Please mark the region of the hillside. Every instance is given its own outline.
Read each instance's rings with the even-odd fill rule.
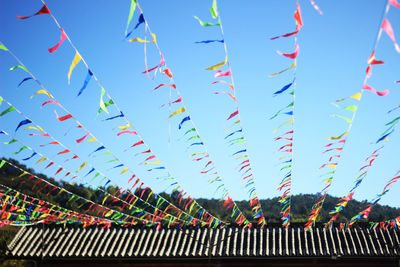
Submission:
[[[57,203],[61,206],[70,209],[83,212],[88,209],[86,205],[80,206],[78,201],[71,201],[61,194],[52,194],[45,190],[38,191],[38,187],[32,190],[35,186],[36,181],[34,179],[18,178],[19,170],[14,169],[9,166],[3,166],[0,173],[0,184],[8,186],[33,197],[53,203]],[[318,195],[308,194],[300,194],[292,196],[292,222],[305,222],[308,214]],[[280,208],[277,197],[274,198],[261,200],[262,207],[268,223],[280,223]],[[395,218],[400,213],[400,209],[387,206],[377,205],[370,214],[369,221],[383,221]],[[75,193],[79,196],[98,202],[101,197],[101,190],[89,188],[81,184],[64,184],[63,186],[70,191]],[[196,200],[211,213],[229,222],[229,215],[226,213],[222,203],[215,199],[207,199],[201,198]],[[366,207],[367,201],[362,201],[352,200],[340,215],[337,222],[344,222]],[[329,210],[333,209],[339,198],[328,196],[325,203],[324,208],[318,221],[325,222],[329,220]],[[236,201],[242,211],[251,219],[251,212],[249,209],[248,201]],[[24,165],[12,159],[7,159],[12,163],[33,173],[36,173]],[[41,174],[36,174],[38,176],[49,181],[55,185],[60,186],[62,185],[53,179]],[[160,194],[173,203],[177,203],[177,198],[173,193],[174,201],[168,194],[162,193]],[[121,209],[121,203],[116,202],[107,203],[117,209]],[[117,189],[110,187],[100,188],[113,194]],[[138,196],[142,195],[142,190],[138,190],[134,193]],[[155,199],[149,198],[150,203],[155,201]],[[144,195],[146,198],[147,191]]]

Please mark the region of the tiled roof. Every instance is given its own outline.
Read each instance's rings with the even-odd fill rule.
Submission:
[[[44,225],[46,226],[36,226],[22,227],[9,246],[8,256],[22,258],[45,258],[50,259],[65,258],[70,259],[83,258],[148,258],[179,258],[183,257],[206,258],[211,254],[212,258],[253,257],[385,257],[389,256],[400,257],[400,231],[396,229],[370,229],[366,227],[354,227],[346,231],[333,227],[332,229],[314,228],[310,231],[304,231],[302,227],[291,227],[287,229],[279,227],[273,227],[245,229],[237,228],[214,229],[198,228],[175,229],[128,228],[112,227],[108,229],[92,227],[84,228],[77,226]]]

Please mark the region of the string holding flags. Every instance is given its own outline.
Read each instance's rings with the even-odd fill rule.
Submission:
[[[119,111],[120,115],[115,116],[105,119],[110,120],[118,118],[122,118],[127,121],[123,113],[119,109],[113,100],[101,85],[98,79],[90,69],[88,65],[75,47],[72,42],[53,15],[49,13],[51,17],[57,25],[62,33],[63,33],[62,37],[66,36],[66,38],[71,45],[75,52],[75,56],[70,67],[68,74],[68,81],[70,81],[71,74],[77,64],[82,61],[88,71],[88,75],[84,82],[84,84],[78,95],[79,96],[83,91],[86,87],[89,80],[93,77],[101,89],[100,100],[100,105],[99,113],[103,111],[108,113],[107,106],[113,105]],[[225,223],[218,219],[213,216],[204,210],[204,208],[201,208],[196,210],[198,212],[204,211],[202,217],[207,218],[211,218],[213,222],[219,225],[223,225]],[[133,12],[136,6],[136,1],[132,1],[130,13],[130,18],[128,22],[128,27],[133,14]],[[141,15],[135,29],[145,22],[144,16]],[[128,40],[134,43],[134,41],[147,43],[148,41],[144,40],[140,38],[136,38]],[[60,121],[66,120],[72,118],[72,115],[68,114],[59,118]],[[149,170],[163,170],[167,169],[163,166],[150,169]],[[51,95],[46,91],[48,90],[43,89],[38,93],[48,93],[49,98]],[[155,34],[151,34],[153,38],[153,40],[149,42],[155,43],[156,39]],[[195,207],[199,208],[199,203],[192,201]],[[91,141],[97,140],[97,139],[93,137],[86,140]],[[136,131],[122,131],[125,133],[132,133]],[[163,58],[158,65],[163,66]],[[173,75],[169,72],[166,72],[165,75]],[[103,98],[107,97],[109,99],[107,101]],[[132,127],[128,121],[126,124]],[[169,174],[168,172],[168,177],[173,177]],[[193,206],[189,209],[192,210]],[[78,122],[78,128],[80,126]],[[140,138],[142,137],[136,135]],[[121,164],[118,166],[122,166]]]
[[[279,170],[285,174],[278,185],[278,190],[283,193],[278,200],[281,207],[281,218],[283,227],[289,227],[291,220],[291,193],[292,177],[294,162],[294,144],[295,102],[296,76],[297,64],[297,58],[299,54],[298,34],[303,26],[303,22],[301,14],[301,10],[298,0],[296,6],[296,10],[294,13],[293,17],[295,21],[296,31],[291,33],[281,35],[269,39],[274,40],[283,37],[294,37],[294,53],[283,53],[277,50],[278,54],[294,61],[290,67],[276,73],[269,75],[269,77],[274,77],[283,73],[293,68],[293,81],[285,85],[280,90],[273,92],[273,97],[281,96],[287,93],[291,99],[289,104],[288,104],[276,112],[270,119],[274,119],[281,115],[285,115],[290,116],[290,119],[285,122],[280,124],[272,133],[277,133],[281,128],[289,126],[292,129],[289,131],[285,130],[286,133],[277,135],[274,139],[275,142],[285,142],[279,145],[278,152],[283,154],[279,159],[281,164],[285,165]]]
[[[214,94],[227,94],[233,102],[235,111],[231,113],[227,119],[227,121],[234,120],[232,129],[227,129],[227,131],[234,131],[228,134],[226,139],[228,145],[233,149],[245,152],[240,158],[234,157],[237,152],[233,153],[232,157],[239,163],[237,169],[245,185],[248,194],[249,202],[253,217],[262,228],[266,224],[266,220],[264,216],[255,185],[255,177],[252,170],[249,155],[247,152],[247,144],[242,126],[240,114],[238,106],[235,87],[231,68],[228,56],[227,45],[225,39],[220,15],[217,8],[217,1],[214,0],[210,9],[211,18],[217,20],[217,23],[203,22],[196,16],[194,18],[199,21],[201,26],[219,26],[222,38],[220,42],[223,45],[225,54],[225,60],[212,66],[206,68],[206,70],[216,71],[213,78],[223,79],[225,78],[230,79],[229,83],[225,80],[218,80],[211,83],[213,85],[222,83],[228,85],[232,92],[220,91],[214,92]],[[200,43],[210,43],[215,41],[204,41]],[[228,70],[220,70],[226,66]],[[233,139],[233,133],[237,133]],[[246,160],[241,160],[244,156]]]
[[[376,161],[389,140],[390,135],[394,132],[396,126],[400,121],[400,116],[399,116],[384,125],[388,127],[379,137],[375,143],[375,145],[379,145],[379,148],[375,148],[373,152],[365,159],[364,165],[359,170],[360,174],[356,178],[353,183],[351,190],[340,199],[338,201],[334,209],[328,213],[332,216],[329,221],[325,224],[325,228],[331,227],[333,223],[338,217],[341,211],[345,209],[349,201],[351,201],[357,189],[361,184],[366,177],[370,169]],[[341,141],[344,143],[344,140]]]
[[[170,80],[170,84],[162,83],[153,90],[159,89],[160,87],[168,85],[170,92],[170,98],[168,102],[169,112],[169,118],[172,119],[180,117],[178,128],[183,131],[184,127],[186,131],[184,135],[188,135],[187,146],[188,146],[187,150],[195,151],[191,156],[192,160],[204,166],[201,171],[202,174],[205,174],[210,176],[209,182],[214,184],[217,187],[216,192],[220,192],[221,196],[221,200],[226,200],[229,194],[219,174],[214,165],[214,161],[209,160],[210,156],[207,151],[207,149],[198,132],[191,118],[187,108],[184,104],[183,99],[178,89],[175,84],[171,70],[167,67],[162,53],[155,38],[152,38],[160,56],[160,62],[156,67],[149,69],[147,67],[147,57],[145,51],[145,58],[146,70],[142,73],[147,74],[151,71],[160,70],[161,73]],[[243,214],[234,201],[228,208],[232,209],[231,216],[237,224],[241,225],[250,226],[248,221]],[[210,69],[217,69],[226,64],[227,58],[222,62],[208,68]],[[152,36],[156,36],[151,31],[147,20],[144,20],[146,32],[149,31]],[[186,193],[180,186],[176,186],[175,190],[180,190],[180,196],[186,195]],[[200,24],[206,26],[211,26],[211,24],[200,20]],[[143,15],[143,11],[138,3],[136,4],[140,11],[140,16]],[[172,94],[176,94],[177,101],[172,101]],[[210,223],[216,226],[217,221],[211,219]],[[188,198],[186,202],[192,201],[192,198]],[[200,157],[196,157],[199,153],[203,155]],[[207,159],[207,163],[202,163]],[[190,124],[189,128],[185,128]],[[173,106],[175,109],[172,110]]]
[[[99,215],[90,217],[70,211],[53,212],[50,204],[34,198],[27,210],[14,202],[25,202],[28,196],[9,188],[0,191],[1,226],[5,224],[44,223],[79,223],[81,218],[85,226],[101,224],[108,228],[113,222],[127,227],[138,220],[147,225],[190,226],[222,228],[234,221],[236,226],[251,227],[254,221],[262,227],[267,225],[256,188],[256,178],[241,116],[231,66],[217,1],[213,0],[209,11],[211,16],[207,19],[196,17],[194,23],[212,31],[219,28],[223,36],[212,36],[195,41],[197,48],[212,47],[218,49],[224,46],[225,54],[217,56],[203,66],[214,79],[210,81],[214,94],[230,105],[224,116],[226,132],[222,137],[236,166],[232,167],[239,173],[251,210],[242,211],[234,200],[200,134],[174,80],[179,73],[168,68],[161,50],[155,33],[151,32],[147,19],[137,0],[131,0],[127,24],[121,28],[125,45],[144,48],[145,67],[141,72],[154,82],[151,91],[164,96],[159,108],[168,108],[164,118],[168,123],[168,145],[172,135],[179,134],[179,140],[191,160],[208,183],[208,187],[219,198],[226,214],[213,215],[198,203],[182,186],[144,140],[134,124],[127,119],[129,109],[122,111],[96,76],[70,38],[50,11],[45,2],[41,0],[44,5],[25,16],[16,16],[22,20],[53,19],[58,28],[55,34],[43,48],[53,55],[72,48],[70,61],[65,67],[69,85],[72,73],[82,72],[82,79],[75,90],[75,98],[87,93],[93,84],[97,86],[96,108],[92,112],[97,113],[96,122],[107,126],[112,131],[111,135],[123,144],[122,150],[132,156],[130,162],[124,163],[76,119],[74,114],[65,109],[63,99],[57,100],[51,91],[47,90],[4,44],[0,43],[0,50],[10,53],[19,62],[9,66],[8,75],[17,77],[14,89],[28,93],[33,102],[38,104],[40,112],[48,112],[59,126],[68,128],[63,137],[88,152],[87,159],[82,158],[54,138],[13,106],[1,106],[0,119],[11,123],[8,131],[14,135],[26,134],[36,141],[45,140],[37,144],[39,149],[53,150],[54,155],[50,157],[35,151],[5,131],[0,130],[0,138],[9,138],[1,141],[9,155],[49,172],[58,182],[52,186],[43,179],[38,179],[21,169],[14,179],[30,185],[33,192],[62,197],[60,202],[65,203],[73,202],[80,207],[87,204],[87,213]],[[295,109],[296,73],[300,50],[297,38],[304,24],[298,1],[294,13],[295,29],[270,39],[288,40],[294,37],[294,44],[287,49],[277,49],[276,54],[289,62],[268,76],[286,79],[271,92],[275,100],[283,101],[270,117],[278,121],[273,138],[279,158],[280,180],[278,186],[282,227],[289,227],[294,218],[292,208],[292,180],[297,161],[294,155],[296,151],[294,117],[298,115]],[[391,90],[371,79],[373,68],[389,63],[376,48],[381,37],[393,45],[396,53],[400,53],[400,48],[395,36],[397,24],[387,15],[390,5],[400,9],[399,0],[388,0],[375,44],[367,62],[365,78],[358,91],[336,100],[334,104],[339,110],[330,116],[338,119],[345,127],[330,135],[323,146],[320,170],[328,170],[322,175],[324,184],[306,224],[306,230],[313,226],[319,215],[340,164],[340,160],[359,109],[361,98],[366,90],[366,97],[377,97],[384,101]],[[396,117],[385,125],[385,131],[373,140],[375,147],[360,167],[358,176],[331,212],[332,218],[324,227],[330,227],[341,212],[355,196],[356,191],[377,161],[388,142],[393,136],[400,118]],[[381,199],[400,178],[399,172],[385,183],[385,187],[362,211],[352,218],[349,227],[359,220],[368,218],[370,213]],[[171,198],[166,198],[154,191],[139,177],[133,172],[133,168],[141,168],[145,177],[167,184],[165,191]],[[96,184],[96,201],[88,202],[66,188],[90,186]],[[92,161],[125,182],[125,187],[116,184],[93,166]],[[372,223],[370,227],[400,226],[399,217],[392,220]],[[310,0],[312,7],[322,15],[321,10],[314,1]],[[400,83],[397,77],[389,77],[396,88]],[[397,105],[387,112],[392,115],[399,110]],[[8,175],[18,169],[14,166],[6,169]],[[0,169],[6,165],[6,161],[0,161]],[[37,84],[32,92],[25,92]],[[70,164],[74,167],[69,170],[65,167]],[[4,102],[0,96],[0,105]],[[341,230],[347,224],[341,224]],[[88,95],[86,99],[94,99]]]
[[[337,136],[333,136],[328,138],[329,141],[334,140],[334,141],[339,140],[331,145],[338,145],[335,150],[333,149],[326,154],[329,159],[319,169],[331,168],[329,172],[323,175],[324,179],[324,187],[319,193],[321,196],[314,205],[312,210],[309,215],[308,221],[305,225],[305,229],[310,229],[317,219],[321,211],[328,191],[333,181],[341,156],[341,154],[347,141],[348,135],[352,128],[358,109],[358,104],[353,104],[343,108],[352,112],[351,118],[335,115],[333,116],[344,119],[348,125],[345,132]],[[360,102],[364,91],[369,91],[379,96],[387,96],[391,90],[377,91],[367,83],[372,75],[372,66],[384,64],[384,61],[378,60],[375,57],[376,50],[382,35],[382,31],[385,31],[394,42],[396,51],[398,47],[392,34],[390,25],[387,18],[387,15],[393,2],[389,1],[386,5],[384,13],[380,23],[379,29],[377,34],[372,52],[367,61],[367,65],[366,72],[361,91],[349,96],[335,101],[335,103],[354,99]],[[338,205],[346,205],[352,195],[351,193],[347,194]],[[361,183],[363,175],[360,175],[360,180],[356,180],[356,183]],[[337,212],[331,219],[332,221],[336,219],[338,214]],[[340,211],[341,208],[337,206],[335,210]],[[328,227],[331,223],[331,220],[327,225]],[[332,212],[333,215],[336,212]]]

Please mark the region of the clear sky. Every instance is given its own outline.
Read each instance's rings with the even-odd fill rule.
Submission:
[[[293,186],[292,193],[315,193],[323,188],[318,167],[324,163],[322,153],[328,137],[343,133],[348,126],[343,120],[331,117],[332,114],[349,115],[330,104],[335,100],[352,95],[360,90],[386,1],[337,1],[317,0],[324,16],[319,15],[307,1],[300,1],[304,25],[298,37],[300,49],[297,65]],[[186,142],[177,128],[179,118],[168,120],[168,108],[159,109],[161,105],[170,101],[168,88],[153,92],[159,81],[152,81],[140,72],[145,71],[143,44],[124,41],[124,32],[129,10],[130,1],[65,1],[47,0],[48,6],[99,80],[151,148],[189,193],[196,197],[213,197],[214,189],[199,172],[201,167],[189,160]],[[252,1],[220,0],[218,6],[222,21],[236,88],[237,97],[259,197],[266,198],[280,195],[276,188],[283,175],[279,172],[277,146],[272,132],[284,119],[269,120],[270,116],[290,102],[289,96],[271,97],[273,93],[292,80],[292,71],[273,78],[267,76],[287,67],[293,62],[277,54],[276,50],[293,52],[293,38],[286,38],[270,41],[270,37],[294,31],[295,1]],[[235,199],[247,199],[246,194],[236,170],[236,164],[230,155],[232,151],[224,141],[226,119],[234,108],[226,95],[213,95],[216,87],[210,85],[214,80],[213,73],[204,69],[224,60],[224,50],[220,43],[195,44],[196,41],[221,38],[218,27],[202,27],[192,16],[197,15],[205,21],[212,20],[208,11],[212,1],[150,1],[140,1],[145,17],[154,33],[187,107],[224,181]],[[51,54],[47,50],[59,41],[60,33],[50,16],[43,15],[24,20],[17,19],[16,15],[26,16],[37,12],[43,4],[38,0],[0,0],[0,39],[74,116],[149,185],[160,191],[168,187],[168,183],[158,181],[138,163],[144,159],[132,156],[138,151],[123,152],[132,142],[129,136],[116,137],[115,122],[105,120],[105,114],[96,117],[101,90],[92,79],[82,96],[76,97],[87,72],[81,62],[73,71],[70,86],[66,77],[75,52],[66,40],[56,52]],[[381,97],[365,91],[329,193],[339,197],[345,194],[351,187],[365,158],[377,147],[373,144],[385,129],[384,124],[394,118],[394,114],[385,113],[400,103],[400,85],[393,82],[400,79],[400,55],[394,49],[392,40],[384,33],[376,51],[376,58],[385,61],[385,65],[375,66],[369,84],[378,90],[391,89],[389,96]],[[98,145],[90,143],[76,144],[75,140],[85,134],[74,128],[65,136],[66,131],[73,125],[72,121],[57,122],[54,111],[58,107],[48,105],[41,109],[39,105],[48,99],[43,95],[29,98],[39,87],[31,80],[17,88],[18,83],[27,75],[21,70],[10,72],[9,68],[17,64],[7,52],[0,51],[0,94],[43,128],[78,154],[121,185],[126,185],[126,177],[119,177],[117,170],[109,170],[112,165],[102,164],[105,158],[88,156]],[[400,166],[399,156],[400,136],[397,130],[355,195],[357,200],[372,199],[396,173]],[[18,139],[61,163],[69,157],[54,156],[59,150],[51,146],[38,147],[47,142],[46,138],[29,136],[21,129],[15,134]],[[22,118],[15,112],[0,118],[0,128],[12,134]],[[395,185],[380,203],[400,207],[400,185]],[[388,17],[400,42],[400,9],[391,6]],[[21,146],[0,144],[1,155],[20,159],[31,155],[27,151],[15,156],[10,155]],[[159,58],[153,46],[147,45],[148,67],[157,65]],[[142,24],[131,36],[144,38],[144,28]],[[31,160],[28,165],[41,172],[44,167]],[[66,165],[74,171],[80,164],[69,161]],[[138,13],[137,9],[131,24],[137,23]],[[171,142],[169,143],[169,124],[171,128]],[[9,140],[0,136],[1,143]]]

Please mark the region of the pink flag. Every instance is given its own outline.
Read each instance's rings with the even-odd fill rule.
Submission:
[[[118,133],[117,136],[119,136],[126,133],[131,134],[135,134],[135,135],[139,134],[135,131],[122,131]]]
[[[389,94],[390,90],[381,91],[377,91],[373,88],[370,86],[366,84],[364,84],[362,89],[365,90],[366,90],[370,91],[379,96],[385,96]]]
[[[397,2],[397,0],[389,0],[389,4],[390,4],[398,8],[400,8],[400,3]]]
[[[220,92],[216,92],[213,94],[223,94],[224,93],[231,97],[235,102],[237,101],[235,97],[230,93],[228,92],[222,91]]]
[[[228,83],[228,82],[222,80],[220,81],[216,81],[210,84],[223,83],[227,84],[234,92],[234,86],[233,85]]]
[[[220,70],[219,70],[215,73],[214,77],[216,78],[226,76],[232,76],[231,72],[229,71],[224,72]]]
[[[396,42],[393,29],[389,21],[385,18],[382,24],[382,27],[381,27],[388,35],[392,40],[394,43],[395,48],[398,53],[400,53],[400,48]]]
[[[299,48],[298,44],[296,44],[295,47],[295,52],[293,53],[283,53],[278,50],[277,53],[280,55],[282,55],[289,58],[293,59],[297,57],[298,56]]]
[[[157,66],[150,69],[145,70],[147,71],[141,72],[144,74],[148,73],[155,70],[165,64],[165,61],[162,54],[161,55],[161,59],[158,65]]]
[[[59,43],[58,43],[53,47],[48,49],[49,52],[51,53],[55,52],[58,48],[63,42],[67,37],[67,36],[62,28],[60,28],[60,29],[62,33],[61,32],[61,37]]]
[[[41,108],[46,105],[46,104],[51,103],[55,104],[61,107],[62,109],[62,106],[57,102],[53,100],[47,100],[49,101],[45,101],[41,106]]]

